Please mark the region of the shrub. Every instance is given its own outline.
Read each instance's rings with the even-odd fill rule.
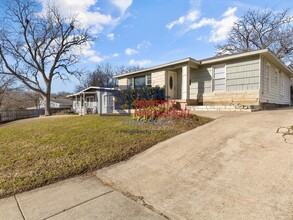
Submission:
[[[135,100],[134,105],[135,107],[135,111],[132,117],[133,120],[144,122],[151,122],[158,121],[159,118],[168,118],[168,120],[173,120],[171,119],[181,117],[185,118],[189,116],[190,116],[189,111],[190,110],[183,109],[185,110],[179,109],[181,110],[177,109],[176,102],[165,100],[149,100],[151,101],[145,100],[146,101],[140,100]]]
[[[134,89],[120,90],[118,91],[116,96],[115,103],[116,108],[124,108],[122,109],[129,108],[135,108],[134,103],[135,100],[165,100],[165,90],[164,88],[156,87],[150,87],[146,88],[138,88]]]

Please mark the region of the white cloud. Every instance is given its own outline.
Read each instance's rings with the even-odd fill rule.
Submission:
[[[181,33],[185,33],[191,30],[195,30],[206,26],[212,27],[211,28],[210,34],[208,40],[211,42],[217,42],[222,41],[226,39],[229,32],[234,23],[237,21],[237,16],[235,15],[237,8],[238,7],[232,7],[234,8],[229,7],[223,14],[220,19],[208,18],[203,17],[199,21],[199,18],[200,14],[198,10],[194,9],[186,15],[181,17],[178,19],[170,23],[165,26],[169,29],[172,29],[175,25],[182,26],[183,26],[184,30],[185,31],[181,31]]]
[[[115,39],[115,37],[114,33],[111,33],[107,35],[107,38],[111,41]]]
[[[82,54],[86,56],[91,56],[95,55],[96,51],[91,49],[86,49],[82,51]]]
[[[132,59],[129,61],[129,65],[137,65],[141,67],[143,67],[150,64],[151,62],[151,61],[146,59],[144,60],[136,60]]]
[[[125,54],[129,56],[139,53],[140,52],[136,50],[131,48],[127,48],[125,51]]]
[[[235,7],[231,8],[229,8],[223,14],[221,19],[217,20],[216,20],[212,18],[203,18],[199,21],[192,24],[189,28],[189,29],[193,30],[206,26],[211,26],[212,30],[209,39],[210,42],[217,42],[222,41],[226,39],[229,32],[234,23],[237,21],[237,17],[235,14],[237,8]]]
[[[98,63],[103,61],[104,59],[104,58],[97,55],[90,57],[89,61],[90,59],[90,61]]]
[[[194,10],[190,12],[187,15],[183,16],[182,16],[176,20],[171,22],[165,26],[169,29],[171,29],[176,25],[180,25],[189,23],[193,22],[200,16],[200,12],[198,10]]]
[[[121,55],[119,53],[115,53],[111,56],[115,57],[119,57]]]
[[[77,46],[75,49],[77,53],[79,49],[80,54],[84,55],[85,56],[94,56],[96,52],[96,51],[91,48],[95,45],[94,44],[93,42],[88,42],[84,44],[77,48]]]
[[[139,50],[145,48],[146,49],[150,47],[151,45],[152,44],[148,41],[145,40],[141,42],[142,43],[137,44],[137,49]]]
[[[121,12],[121,14],[124,14],[127,9],[131,6],[132,2],[132,0],[111,0],[112,4],[113,4],[117,7],[118,7]]]
[[[59,1],[53,0],[40,0],[43,6],[43,13],[45,13],[47,2],[50,6],[55,4],[58,8],[61,14],[66,17],[71,17],[77,14],[77,18],[80,22],[80,27],[89,28],[93,34],[98,34],[102,32],[106,25],[107,26],[115,27],[123,17],[125,11],[119,16],[115,18],[108,14],[103,14],[98,6],[96,5],[98,1],[96,0],[57,0]]]
[[[141,51],[140,50],[149,48],[151,45],[152,44],[148,41],[144,40],[142,42],[137,44],[136,47],[136,49],[131,48],[127,48],[125,51],[125,54],[129,56],[136,54],[137,54]]]

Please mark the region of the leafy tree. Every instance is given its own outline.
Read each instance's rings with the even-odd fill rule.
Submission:
[[[89,42],[91,39],[87,29],[78,28],[78,22],[75,16],[68,18],[63,17],[59,12],[57,7],[53,5],[47,5],[43,12],[40,12],[40,8],[39,1],[35,0],[12,0],[10,1],[4,1],[3,5],[5,14],[1,17],[0,42],[0,72],[3,74],[13,76],[18,79],[21,83],[33,91],[41,94],[46,103],[45,108],[45,115],[51,115],[50,104],[50,99],[52,83],[55,78],[65,79],[70,75],[79,74],[74,66],[78,61],[79,56],[73,51]]]
[[[218,46],[219,51],[218,55],[228,54],[232,54],[268,48],[279,58],[283,61],[287,63],[292,63],[293,59],[293,17],[288,9],[280,11],[276,11],[269,9],[263,10],[250,10],[245,13],[234,25],[231,30],[228,37],[227,42],[222,45]]]

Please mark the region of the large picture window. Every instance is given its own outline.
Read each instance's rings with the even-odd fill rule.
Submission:
[[[226,89],[226,70],[225,65],[218,65],[213,67],[213,75],[214,79],[213,88],[214,91],[225,91]]]
[[[146,87],[146,77],[144,76],[140,76],[142,77],[135,77],[134,80],[134,88],[142,88]]]

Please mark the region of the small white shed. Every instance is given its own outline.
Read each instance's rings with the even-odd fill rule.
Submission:
[[[102,114],[113,113],[115,109],[115,92],[117,92],[117,89],[112,88],[98,87],[91,86],[77,93],[67,96],[71,98],[72,98],[73,103],[73,107],[74,112],[81,114],[79,115],[90,114]]]

